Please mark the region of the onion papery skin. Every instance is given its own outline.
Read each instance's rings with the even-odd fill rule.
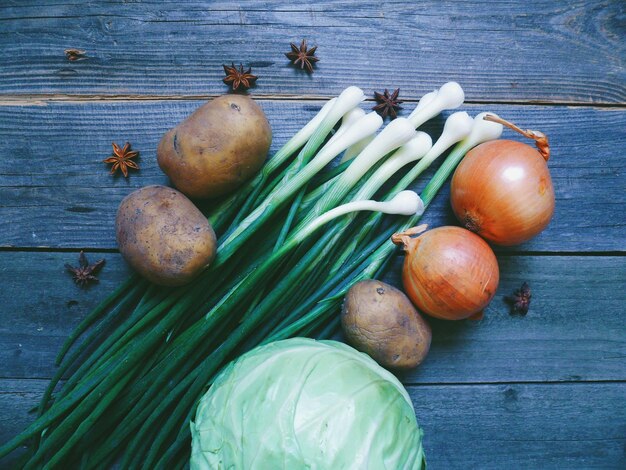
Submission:
[[[449,320],[461,320],[480,312],[489,304],[496,292],[499,281],[499,270],[496,257],[491,248],[482,238],[463,228],[450,226],[433,229],[416,238],[410,240],[405,246],[406,254],[402,277],[405,291],[418,309],[433,317]]]
[[[484,143],[471,150],[460,163],[453,176],[451,183],[451,205],[456,216],[463,226],[496,244],[506,246],[520,244],[534,237],[547,227],[554,213],[555,202],[554,189],[546,161],[536,149],[524,143],[508,140],[497,140]]]

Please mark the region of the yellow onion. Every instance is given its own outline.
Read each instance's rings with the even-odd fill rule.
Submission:
[[[547,227],[553,215],[555,203],[554,189],[548,168],[549,148],[546,135],[536,131],[524,131],[502,119],[489,116],[490,119],[508,126],[535,140],[539,151],[527,144],[509,140],[498,140],[486,142],[472,149],[464,158],[456,169],[451,182],[451,205],[456,216],[464,227],[497,244],[509,246],[525,242],[538,234]]]
[[[450,320],[461,320],[481,313],[495,295],[499,281],[499,271],[496,257],[489,245],[477,235],[461,227],[447,226],[432,229],[416,238],[409,236],[424,231],[425,226],[420,226],[392,236],[393,242],[404,247],[405,257],[402,278],[405,292],[419,310],[434,317]]]

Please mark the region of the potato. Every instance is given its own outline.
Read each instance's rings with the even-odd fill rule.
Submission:
[[[250,98],[243,95],[231,94],[219,97],[203,105],[178,125],[166,133],[160,141],[157,151],[158,164],[170,179],[175,187],[190,198],[212,198],[231,192],[256,173],[262,166],[266,158],[271,142],[272,136],[271,128],[261,108]]]
[[[167,286],[178,286],[188,283],[210,264],[216,252],[216,236],[206,217],[181,193],[169,187],[153,185],[135,191],[123,199],[118,210],[116,220],[116,232],[119,249],[125,260],[144,277],[154,283]]]
[[[391,368],[404,369],[415,367],[423,361],[429,351],[432,335],[430,326],[418,312],[404,293],[394,287],[376,280],[368,280],[354,284],[349,290],[344,300],[341,319],[343,330],[348,342],[357,349],[368,354],[382,366]]]

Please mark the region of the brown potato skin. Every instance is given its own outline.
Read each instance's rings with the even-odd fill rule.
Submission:
[[[341,319],[343,330],[349,343],[357,349],[368,354],[382,366],[397,369],[408,369],[419,365],[428,354],[432,337],[431,327],[415,308],[403,292],[383,282],[375,280],[366,280],[355,284],[350,288],[344,300]]]
[[[201,199],[217,197],[233,191],[257,172],[262,166],[266,158],[272,139],[271,127],[260,107],[248,96],[232,94],[216,98],[206,103],[162,137],[157,149],[158,164],[177,189],[189,197]]]
[[[216,252],[216,236],[207,219],[188,198],[178,191],[169,187],[153,185],[142,188],[126,196],[121,203],[116,216],[116,233],[119,249],[125,260],[144,277],[153,283],[166,286],[180,286],[188,283],[210,264]]]

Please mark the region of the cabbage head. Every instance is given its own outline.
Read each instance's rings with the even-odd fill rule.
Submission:
[[[195,419],[191,422],[192,444],[191,469],[250,470],[336,470],[347,469],[370,470],[416,470],[425,468],[421,430],[418,426],[410,398],[400,382],[389,372],[381,367],[368,356],[342,343],[301,338],[293,338],[258,347],[233,362],[222,371],[199,403]]]

